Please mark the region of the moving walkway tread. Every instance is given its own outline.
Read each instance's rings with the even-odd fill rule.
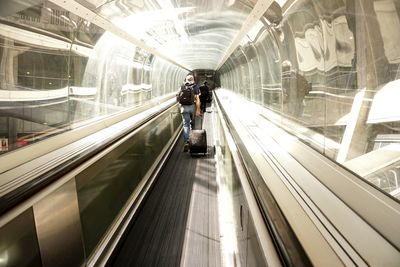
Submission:
[[[181,137],[173,149],[170,156],[149,195],[117,250],[109,262],[107,266],[221,266],[217,207],[217,188],[215,178],[215,161],[213,155],[213,149],[210,149],[213,142],[211,120],[211,114],[205,112],[203,126],[207,131],[207,137],[210,154],[205,157],[191,157],[189,153],[183,153],[183,142]]]

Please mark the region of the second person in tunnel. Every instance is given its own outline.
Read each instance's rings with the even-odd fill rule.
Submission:
[[[202,113],[206,112],[206,106],[209,101],[210,97],[210,94],[209,89],[207,85],[208,84],[206,80],[202,86],[200,86],[200,103],[201,101],[200,108]]]
[[[199,100],[200,91],[199,86],[195,82],[193,74],[189,73],[186,77],[183,84],[180,89],[177,95],[177,99],[180,104],[180,111],[182,116],[183,124],[184,153],[189,150],[189,139],[190,131],[194,128],[196,116],[199,119],[201,115],[200,110],[200,98]]]

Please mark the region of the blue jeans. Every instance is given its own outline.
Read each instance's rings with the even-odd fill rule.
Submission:
[[[195,116],[195,104],[191,105],[182,105],[180,108],[181,113],[183,122],[183,134],[184,142],[186,142],[188,141],[190,132],[194,124]]]

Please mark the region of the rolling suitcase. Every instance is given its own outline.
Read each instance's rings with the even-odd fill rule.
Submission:
[[[189,151],[191,155],[202,154],[207,154],[207,143],[206,130],[202,129],[203,130],[192,130],[189,137]]]

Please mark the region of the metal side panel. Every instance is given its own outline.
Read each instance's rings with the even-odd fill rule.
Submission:
[[[38,239],[43,266],[79,266],[83,264],[85,257],[83,246],[81,229],[79,211],[76,190],[75,179],[71,179],[58,189],[36,203],[33,207],[34,214]]]
[[[10,221],[6,222],[0,218],[0,266],[15,267],[40,267],[42,265],[37,238],[33,214],[31,207],[20,214],[16,216]]]

